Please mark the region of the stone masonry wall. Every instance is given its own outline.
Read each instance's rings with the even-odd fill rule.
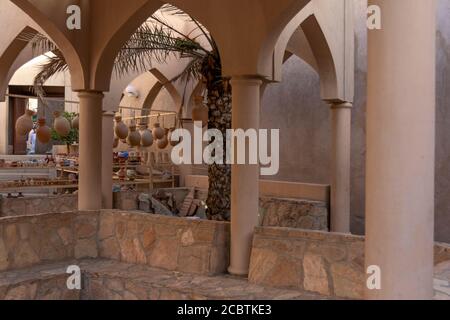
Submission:
[[[363,298],[365,278],[364,265],[364,237],[323,232],[284,228],[257,228],[253,242],[249,279],[253,283],[277,287],[294,288],[333,297],[359,299]],[[450,261],[450,245],[439,243],[435,244],[435,264],[437,265],[445,261]]]
[[[34,197],[18,198],[4,198],[0,197],[0,217],[24,216],[29,215],[66,212],[77,210],[77,203],[78,199],[77,195],[59,195],[57,196]]]
[[[129,263],[145,264],[149,266],[169,270],[201,274],[216,274],[226,272],[229,262],[229,223],[200,220],[193,220],[140,213],[135,213],[111,211],[102,211],[100,215],[99,244],[99,257],[118,260]]]
[[[262,217],[262,226],[269,227],[285,227],[312,230],[329,231],[328,222],[328,209],[325,203],[301,200],[291,199],[270,198],[262,197],[260,200],[260,213]]]
[[[0,218],[0,271],[16,270],[43,264],[74,259],[102,257],[137,264],[145,264],[153,267],[199,274],[216,274],[226,272],[229,262],[229,223],[167,217],[136,212],[132,213],[109,210],[98,213],[94,212],[85,213],[79,212]]]
[[[255,233],[252,252],[249,279],[252,283],[281,287],[289,287],[317,293],[327,296],[333,296],[351,298],[361,298],[363,294],[364,272],[364,239],[360,237],[284,228],[258,228]]]
[[[270,197],[260,197],[260,203],[261,225],[271,227],[287,227],[313,230],[328,231],[328,209],[325,203],[295,199],[286,199]],[[57,196],[51,196],[10,199],[0,197],[0,217],[26,216],[40,214],[67,212],[77,211],[78,205],[78,199],[77,195],[61,195]],[[139,208],[138,202],[139,192],[129,191],[114,193],[113,199],[113,208],[126,211],[137,211]],[[165,189],[177,195],[177,201],[181,203],[188,191],[180,188],[178,189]],[[196,199],[206,201],[207,196],[207,192],[199,189],[195,195]]]
[[[97,243],[98,213],[80,213],[64,213],[8,218],[0,218],[0,271],[26,268],[36,265],[72,259],[90,258],[94,258],[98,257]]]

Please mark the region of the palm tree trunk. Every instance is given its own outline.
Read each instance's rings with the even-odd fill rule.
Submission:
[[[208,208],[207,215],[210,220],[229,221],[231,216],[230,213],[231,203],[230,199],[231,195],[231,166],[226,164],[226,152],[224,152],[224,165],[216,164],[210,165],[208,169],[209,185],[208,198],[206,203]],[[219,90],[216,88],[208,88],[208,98],[209,118],[208,129],[219,129],[225,138],[227,129],[231,129],[232,111],[231,87],[226,82],[224,87]],[[224,140],[224,150],[226,150],[226,138]]]

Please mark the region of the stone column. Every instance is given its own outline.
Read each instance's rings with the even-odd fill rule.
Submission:
[[[331,106],[332,117],[332,139],[331,188],[331,232],[350,233],[350,192],[351,150],[351,115],[352,103],[342,103],[340,104],[335,104]]]
[[[112,179],[113,171],[113,149],[114,127],[114,112],[104,112],[102,119],[102,209],[113,209],[113,197],[112,193],[113,177]]]
[[[369,31],[368,63],[367,154],[366,201],[366,267],[377,266],[381,269],[381,290],[366,290],[366,298],[371,299],[431,299],[433,295],[433,256],[435,133],[435,64],[436,4],[434,0],[371,0],[370,4],[380,6],[382,15],[382,29]]]
[[[90,210],[100,210],[102,207],[102,183],[101,179],[102,163],[102,107],[103,93],[99,92],[83,91],[78,94],[80,102],[80,126],[79,171],[79,190],[78,194],[79,210],[87,211]]]
[[[243,165],[233,164],[232,169],[231,206],[231,248],[229,273],[236,275],[247,275],[249,271],[249,265],[254,229],[258,225],[259,207],[259,184],[260,170],[259,165],[253,165],[247,164]],[[249,129],[254,129],[259,130],[260,118],[260,89],[262,82],[259,78],[250,78],[238,77],[231,80],[232,90],[232,125],[233,129],[242,129],[245,131]],[[246,145],[248,155],[248,141]]]

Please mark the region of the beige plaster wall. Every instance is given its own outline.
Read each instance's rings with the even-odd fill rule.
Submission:
[[[263,179],[295,181],[305,183],[330,184],[330,178],[331,127],[329,107],[321,101],[319,76],[311,67],[296,57],[292,57],[283,66],[283,83],[268,85],[262,103],[261,128],[280,128],[280,171],[276,177],[263,177]],[[450,242],[450,93],[450,9],[450,0],[440,0],[438,9],[437,58],[437,115],[436,182],[436,232],[435,237],[437,241]],[[366,0],[354,0],[355,22],[355,95],[352,122],[351,202],[352,232],[358,234],[364,234],[365,190],[365,159],[366,149],[365,145],[367,53],[367,33],[365,16]]]

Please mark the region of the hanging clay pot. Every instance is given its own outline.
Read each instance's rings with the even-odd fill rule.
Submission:
[[[33,122],[32,117],[35,113],[31,110],[26,110],[24,114],[25,115],[23,115],[17,119],[15,126],[16,133],[20,136],[24,136],[28,134],[33,128]]]
[[[182,141],[182,137],[179,138],[178,141],[172,141],[172,133],[177,129],[175,128],[171,128],[169,131],[168,139],[171,146],[175,147],[176,146]]]
[[[168,146],[169,142],[168,137],[169,130],[167,129],[165,129],[165,133],[162,139],[158,140],[158,142],[157,144],[159,149],[164,149]]]
[[[154,140],[152,132],[149,130],[148,129],[147,125],[141,125],[141,132],[140,130],[141,138],[141,146],[144,147],[151,147],[153,144]]]
[[[165,131],[162,127],[161,129],[160,123],[155,123],[152,132],[154,139],[155,139],[159,140],[163,138],[165,134]]]
[[[39,142],[46,144],[50,142],[51,138],[51,130],[46,124],[46,119],[44,118],[42,118],[38,120],[38,122],[39,126],[36,132],[36,136]]]
[[[79,115],[77,115],[72,121],[72,128],[76,130],[79,130]]]
[[[65,137],[69,135],[71,128],[70,122],[64,117],[62,116],[60,112],[54,112],[54,118],[55,116],[54,123],[54,129],[61,137]]]
[[[114,137],[113,144],[113,149],[117,148],[119,145],[120,139],[118,137]]]
[[[202,122],[202,127],[203,127],[207,126],[209,118],[209,112],[208,108],[203,102],[204,100],[203,96],[196,96],[194,102],[195,100],[195,105],[192,111],[192,120],[195,122],[200,121],[198,122]]]
[[[116,123],[115,128],[115,133],[118,138],[123,140],[127,138],[129,131],[129,130],[125,123],[122,122],[122,117],[119,115],[118,114],[115,118]]]
[[[141,141],[141,137],[140,133],[136,130],[136,126],[137,125],[133,124],[129,126],[130,131],[127,139],[127,143],[132,147],[140,146]]]

